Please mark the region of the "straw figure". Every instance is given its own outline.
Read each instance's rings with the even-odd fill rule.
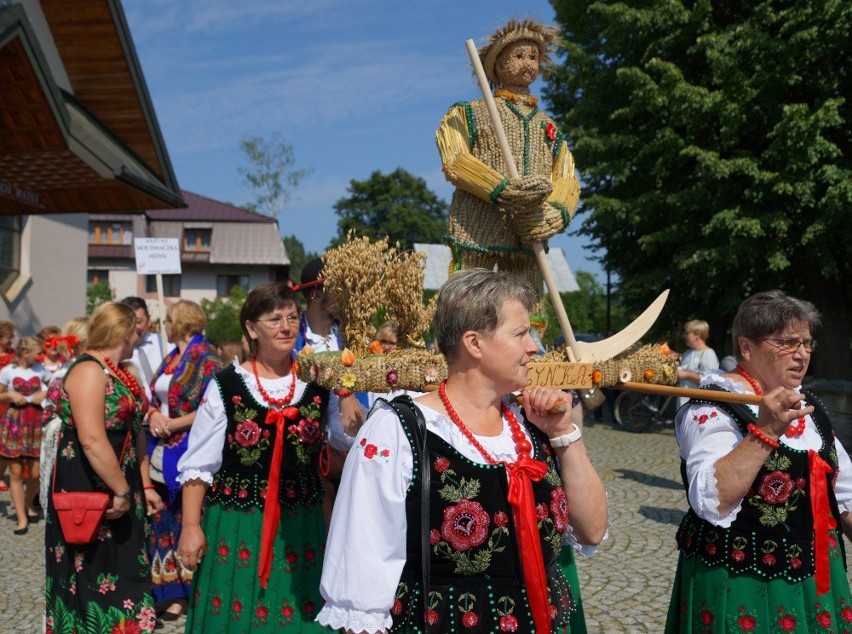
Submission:
[[[436,136],[446,178],[456,187],[450,209],[448,242],[453,254],[451,270],[480,267],[513,271],[530,280],[537,291],[542,292],[543,280],[531,247],[533,242],[544,242],[567,227],[579,202],[580,186],[574,174],[574,161],[563,135],[549,116],[538,109],[536,98],[530,95],[529,87],[550,60],[550,53],[557,37],[557,29],[529,20],[512,20],[490,36],[487,44],[478,50],[487,77],[493,88],[498,111],[520,176],[516,179],[507,178],[508,170],[499,146],[484,100],[456,103],[441,121]],[[545,305],[540,301],[532,316],[534,321],[543,319]]]

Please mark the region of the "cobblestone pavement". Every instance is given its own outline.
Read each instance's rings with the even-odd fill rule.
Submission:
[[[610,535],[595,556],[577,561],[588,628],[590,634],[662,633],[677,558],[674,537],[678,523],[686,510],[685,497],[680,483],[677,447],[672,427],[662,427],[640,434],[626,432],[611,423],[587,420],[585,438],[593,462],[601,475],[608,492],[612,527]],[[33,525],[26,536],[13,536],[14,521],[8,493],[0,493],[0,634],[26,634],[42,632],[43,590],[43,523]],[[164,634],[178,634],[184,631],[182,618],[159,629]]]

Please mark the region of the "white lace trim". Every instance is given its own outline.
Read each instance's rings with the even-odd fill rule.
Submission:
[[[343,629],[355,632],[367,632],[371,634],[377,632],[383,632],[390,629],[392,625],[392,618],[388,612],[366,612],[333,605],[326,603],[318,615],[316,621],[323,625],[335,629]]]
[[[178,480],[181,485],[183,485],[192,480],[200,480],[206,483],[208,486],[212,486],[213,482],[213,474],[208,472],[193,468],[190,468],[184,471],[181,471]]]

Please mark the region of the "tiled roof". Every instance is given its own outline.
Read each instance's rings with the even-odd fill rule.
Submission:
[[[187,208],[175,209],[149,210],[145,212],[151,221],[183,221],[231,222],[250,223],[276,223],[275,218],[270,217],[190,192],[182,189],[183,198],[187,204]]]

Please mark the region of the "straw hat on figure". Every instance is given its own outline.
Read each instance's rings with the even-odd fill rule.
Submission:
[[[448,241],[453,255],[451,270],[480,267],[513,271],[526,277],[540,293],[544,281],[530,246],[536,242],[544,242],[567,227],[578,203],[580,188],[574,173],[574,161],[564,137],[549,116],[537,108],[537,99],[530,95],[530,86],[550,59],[549,53],[557,34],[556,29],[530,20],[519,21],[513,19],[488,38],[488,44],[478,50],[487,77],[493,88],[498,111],[520,176],[510,180],[484,100],[456,103],[442,120],[436,135],[446,177],[456,188],[450,208]],[[535,310],[543,320],[544,304],[540,300]]]

